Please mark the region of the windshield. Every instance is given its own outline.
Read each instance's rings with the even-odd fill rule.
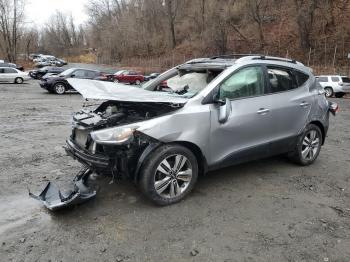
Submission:
[[[68,69],[59,74],[59,76],[67,76],[74,72],[76,70],[73,68],[69,69]]]
[[[120,75],[125,72],[127,71],[125,70],[119,70],[121,71],[117,71],[114,75]]]

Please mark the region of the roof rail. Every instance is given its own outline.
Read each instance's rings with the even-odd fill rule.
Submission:
[[[228,54],[226,55],[221,55],[210,57],[210,59],[226,58],[239,58],[249,56],[257,56],[261,57],[265,55],[257,54]]]
[[[288,62],[290,63],[297,64],[297,61],[295,60],[293,60],[285,58],[273,57],[262,55],[263,56],[251,58],[255,60],[258,59],[264,60],[277,61]]]

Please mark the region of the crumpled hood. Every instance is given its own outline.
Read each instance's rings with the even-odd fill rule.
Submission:
[[[121,84],[117,83],[106,82],[95,80],[90,80],[69,78],[67,80],[72,87],[81,94],[84,98],[89,99],[113,100],[116,101],[143,102],[156,102],[163,103],[182,104],[186,103],[188,99],[169,94],[164,92],[160,92],[150,91],[128,85]]]

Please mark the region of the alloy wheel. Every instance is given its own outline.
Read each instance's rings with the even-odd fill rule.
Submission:
[[[64,94],[65,90],[65,86],[62,84],[56,84],[55,87],[55,92],[58,94]]]
[[[183,194],[189,186],[192,179],[192,167],[190,161],[183,155],[179,154],[175,154],[167,157],[161,161],[156,170],[155,173],[154,185],[157,193],[161,196],[165,198],[174,198],[179,196]]]
[[[311,161],[316,157],[318,152],[320,148],[321,143],[320,142],[320,138],[318,132],[315,130],[309,130],[304,137],[302,144],[301,151],[301,155],[304,160]]]

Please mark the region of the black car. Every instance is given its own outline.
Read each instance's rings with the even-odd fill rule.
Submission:
[[[70,78],[87,79],[95,79],[101,75],[102,74],[98,71],[86,69],[75,68],[71,68],[66,70],[58,75],[50,75],[47,77],[43,77],[40,83],[40,86],[45,89],[50,93],[63,94],[67,91],[74,91],[74,88],[68,83],[66,79]]]
[[[66,70],[66,69],[58,67],[47,66],[37,70],[33,70],[29,72],[29,74],[32,78],[37,79],[41,79],[44,75],[48,73],[55,74],[59,74]]]
[[[24,71],[24,67],[23,66],[19,66],[15,64],[11,63],[6,63],[6,62],[4,63],[0,63],[0,67],[7,67],[16,68],[17,70]]]
[[[148,80],[154,79],[160,75],[160,73],[153,73],[147,76],[145,76],[145,81],[150,81]]]

